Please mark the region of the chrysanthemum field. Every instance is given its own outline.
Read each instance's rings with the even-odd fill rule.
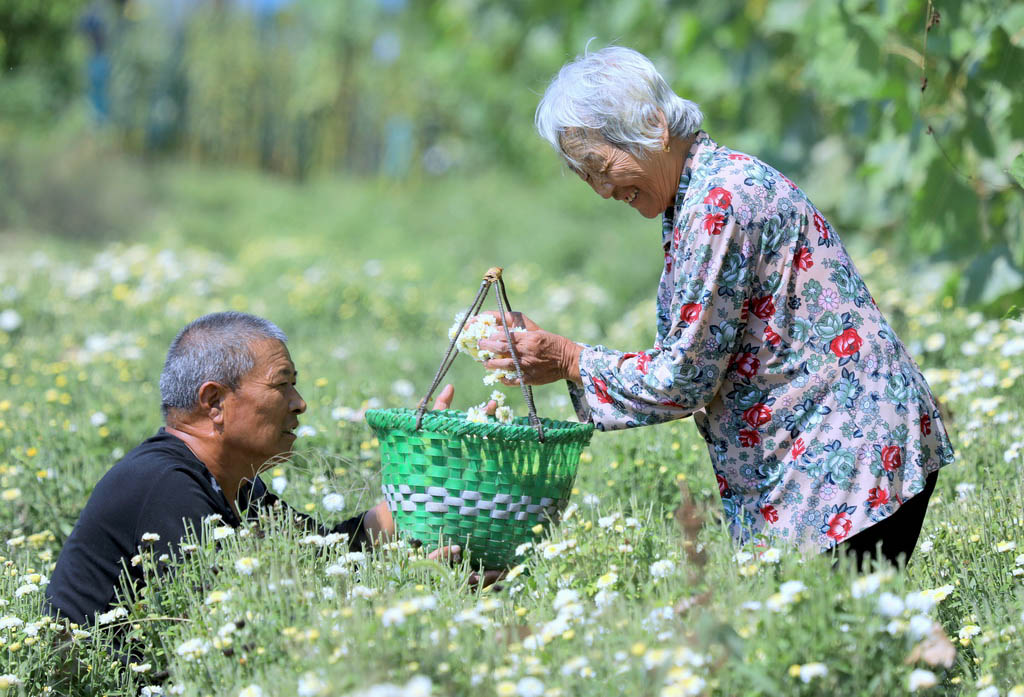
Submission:
[[[171,170],[158,181],[165,204],[147,212],[133,237],[85,242],[58,240],[26,231],[0,240],[0,695],[449,695],[554,696],[561,695],[1024,695],[1024,323],[963,310],[910,258],[850,241],[851,255],[946,407],[959,462],[941,472],[917,552],[906,571],[858,575],[846,565],[769,546],[734,547],[719,519],[718,493],[703,442],[689,422],[595,436],[581,463],[571,504],[561,524],[542,536],[498,588],[469,588],[469,561],[453,569],[400,542],[363,556],[335,540],[308,536],[281,515],[235,531],[209,520],[204,540],[185,545],[182,559],[155,559],[143,548],[131,563],[174,569],[153,579],[141,597],[100,617],[98,624],[62,632],[40,612],[47,576],[93,485],[111,463],[161,426],[157,381],[167,344],[181,325],[206,312],[234,307],[266,316],[286,330],[308,407],[294,458],[262,475],[289,504],[331,523],[381,499],[377,443],[361,417],[367,406],[413,406],[427,387],[445,346],[453,315],[467,306],[488,266],[503,265],[513,305],[555,332],[624,349],[648,347],[653,334],[653,294],[660,268],[659,225],[606,205],[572,181],[554,193],[485,177],[401,189],[355,181],[318,181],[302,189],[246,175]],[[464,356],[453,368],[457,408],[477,404],[489,394],[480,366]],[[536,389],[542,416],[571,416],[563,385]],[[128,660],[111,653],[113,632],[127,632]],[[525,413],[517,390],[505,389],[518,415]]]

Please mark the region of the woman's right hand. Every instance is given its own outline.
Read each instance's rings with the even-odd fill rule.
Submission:
[[[542,330],[538,325],[519,313],[512,313],[505,316],[510,326],[516,320],[526,331],[511,333],[511,339],[516,351],[526,385],[541,385],[564,379],[580,383],[579,362],[580,346],[565,337]],[[480,348],[492,352],[496,357],[485,362],[484,366],[490,370],[515,371],[508,340],[503,329],[499,329],[478,344]],[[511,385],[518,384],[518,380],[503,380],[504,384]]]

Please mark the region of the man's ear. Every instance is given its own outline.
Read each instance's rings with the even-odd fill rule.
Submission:
[[[224,418],[224,401],[227,395],[230,391],[227,387],[220,383],[209,381],[202,384],[198,393],[198,412],[207,417],[216,425],[222,425]]]

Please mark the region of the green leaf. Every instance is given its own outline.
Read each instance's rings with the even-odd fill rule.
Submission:
[[[1009,172],[1010,174],[1021,187],[1024,188],[1024,153],[1017,156],[1011,165]]]

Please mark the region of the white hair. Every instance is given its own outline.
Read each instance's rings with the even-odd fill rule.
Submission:
[[[209,314],[195,320],[180,331],[171,344],[159,382],[163,412],[166,418],[172,411],[188,413],[198,405],[199,388],[207,381],[218,382],[233,390],[238,387],[243,378],[255,365],[251,347],[253,343],[270,338],[286,344],[288,338],[276,325],[265,319],[241,312],[230,311]]]
[[[565,149],[562,136],[571,129],[594,131],[610,144],[641,158],[661,147],[661,132],[658,126],[658,110],[665,114],[670,136],[685,137],[699,131],[703,116],[698,105],[675,94],[647,57],[626,47],[610,46],[592,53],[587,53],[564,65],[545,91],[535,114],[535,125],[539,133],[574,168],[580,168],[580,162]]]

